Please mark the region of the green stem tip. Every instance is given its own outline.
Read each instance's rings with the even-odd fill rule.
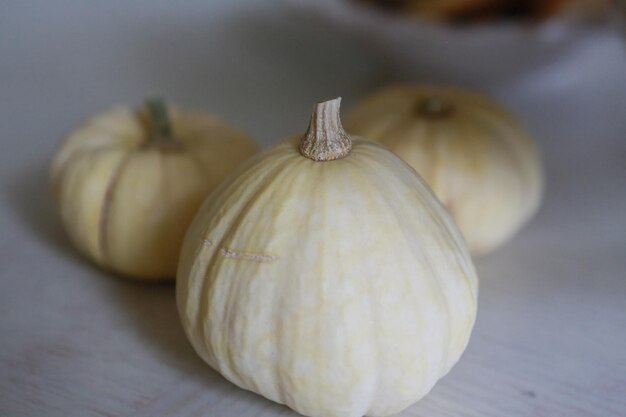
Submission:
[[[146,100],[145,104],[152,130],[153,139],[156,141],[172,141],[172,133],[171,124],[169,119],[167,106],[164,100],[159,98],[153,98]]]

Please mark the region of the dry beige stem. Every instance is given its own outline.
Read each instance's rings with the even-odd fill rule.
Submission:
[[[342,158],[349,154],[352,147],[352,142],[350,138],[344,130],[341,124],[339,111],[341,98],[338,98],[324,102],[318,103],[313,111],[308,129],[300,144],[300,152],[306,157],[315,161],[328,161]]]

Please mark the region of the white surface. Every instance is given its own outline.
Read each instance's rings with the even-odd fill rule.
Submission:
[[[139,102],[146,93],[160,92],[181,104],[199,106],[221,114],[250,131],[265,145],[279,136],[305,128],[313,101],[341,94],[346,106],[379,80],[377,69],[364,49],[323,23],[285,15],[274,2],[260,2],[255,8],[227,1],[153,2],[72,2],[20,1],[0,4],[0,141],[1,206],[0,211],[0,416],[234,416],[238,417],[296,415],[287,409],[234,387],[204,365],[193,353],[178,322],[172,285],[138,285],[103,273],[76,256],[62,233],[47,188],[47,163],[58,138],[89,113],[115,102]],[[501,93],[501,97],[525,119],[544,148],[548,179],[546,201],[535,221],[507,246],[477,262],[481,285],[478,320],[470,345],[460,362],[424,400],[404,412],[403,416],[626,416],[626,63],[623,57],[600,77],[588,78],[555,94],[529,84],[533,99]]]

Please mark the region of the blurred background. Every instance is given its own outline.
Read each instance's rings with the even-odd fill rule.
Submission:
[[[481,284],[481,305],[475,334],[462,363],[429,396],[405,415],[540,416],[625,415],[626,366],[624,334],[626,247],[626,59],[621,2],[573,1],[542,2],[534,9],[521,3],[471,1],[471,13],[415,7],[420,1],[332,0],[269,0],[246,2],[212,0],[166,1],[119,1],[30,0],[0,2],[0,177],[2,181],[0,215],[0,276],[5,286],[0,296],[0,415],[60,415],[199,415],[221,397],[229,398],[222,415],[285,415],[286,409],[235,389],[207,370],[188,345],[179,326],[171,286],[144,287],[111,278],[77,258],[68,247],[50,197],[47,172],[49,161],[60,138],[87,116],[113,104],[138,103],[155,93],[183,106],[208,109],[245,130],[263,146],[305,128],[314,102],[342,95],[344,110],[380,86],[399,81],[444,83],[476,89],[494,95],[525,122],[543,150],[547,177],[546,200],[538,216],[524,232],[494,257],[477,260]],[[95,348],[85,351],[72,350],[76,337]],[[605,358],[598,364],[589,358]]]
[[[611,76],[625,73],[624,52],[616,10],[590,19],[550,19],[538,22],[531,17],[492,17],[486,22],[463,22],[452,25],[444,19],[425,19],[400,10],[379,12],[375,1],[261,1],[243,5],[214,0],[185,1],[175,5],[165,1],[88,3],[60,0],[53,2],[38,1],[1,3],[0,47],[2,51],[3,127],[17,117],[42,118],[45,132],[8,131],[21,136],[58,138],[75,125],[78,119],[112,104],[140,102],[146,95],[157,93],[183,105],[204,107],[245,128],[264,143],[302,128],[302,122],[292,115],[307,114],[313,101],[342,94],[349,102],[378,86],[396,80],[444,82],[486,90],[524,111],[525,102],[537,104],[551,95],[567,94],[572,88],[593,91],[622,89]],[[589,99],[597,99],[597,94],[589,94]],[[608,96],[605,106],[613,105]]]

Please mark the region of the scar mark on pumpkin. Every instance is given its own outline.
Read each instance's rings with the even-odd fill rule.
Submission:
[[[202,242],[203,245],[206,246],[213,246],[213,242],[207,239],[203,239]]]
[[[279,257],[266,254],[242,252],[225,248],[221,248],[220,252],[224,257],[237,259],[241,259],[259,262],[269,263],[275,261]]]

